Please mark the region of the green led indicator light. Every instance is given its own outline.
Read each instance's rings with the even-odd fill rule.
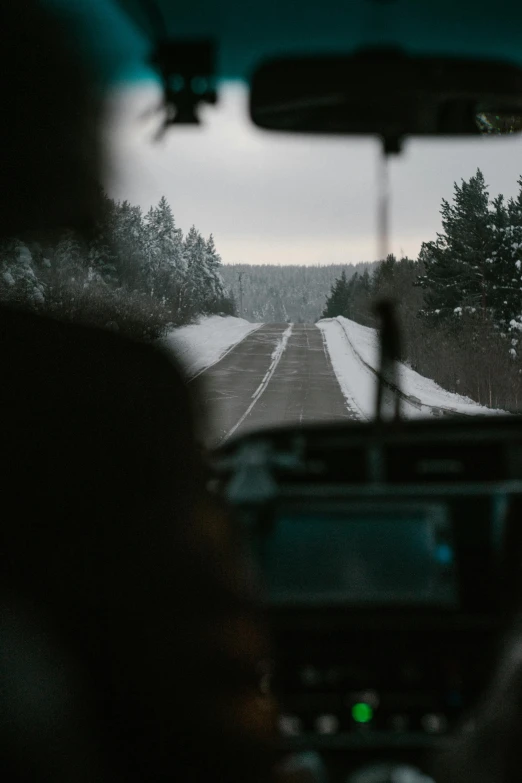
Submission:
[[[357,723],[367,723],[371,721],[373,716],[373,711],[372,707],[368,704],[364,703],[357,703],[353,705],[351,713],[354,721]]]

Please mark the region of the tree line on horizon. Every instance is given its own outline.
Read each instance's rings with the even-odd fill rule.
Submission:
[[[355,274],[363,274],[376,267],[376,263],[312,265],[241,264],[225,264],[221,271],[225,285],[236,305],[238,314],[248,320],[255,322],[276,322],[315,323],[323,310],[328,291],[336,278],[344,273],[348,280]]]

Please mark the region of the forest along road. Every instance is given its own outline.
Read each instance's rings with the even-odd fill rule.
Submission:
[[[341,391],[320,330],[314,325],[266,324],[250,334],[220,360],[201,374],[203,401],[208,417],[208,446],[216,446],[232,435],[258,428],[283,423],[304,423],[320,420],[348,419],[354,417]]]

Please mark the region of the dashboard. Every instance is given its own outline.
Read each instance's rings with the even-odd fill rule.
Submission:
[[[283,428],[253,433],[225,444],[214,455],[212,489],[227,499],[248,537],[250,559],[258,574],[273,635],[274,655],[271,685],[279,706],[278,741],[281,752],[318,752],[334,782],[370,762],[409,763],[428,771],[431,758],[475,705],[489,682],[501,640],[521,599],[521,526],[516,523],[522,510],[522,424],[517,417],[499,417],[493,420],[431,422],[424,421]]]

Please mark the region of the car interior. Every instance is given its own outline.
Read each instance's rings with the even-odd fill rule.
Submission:
[[[468,416],[446,409],[437,418],[407,420],[400,413],[405,394],[384,369],[396,361],[388,339],[394,314],[382,320],[380,394],[373,421],[276,426],[231,437],[207,455],[208,489],[227,506],[248,540],[250,554],[263,589],[263,600],[274,641],[274,659],[265,663],[262,692],[278,703],[278,745],[281,753],[317,753],[331,782],[344,781],[369,767],[368,780],[400,779],[388,771],[412,766],[419,775],[431,774],[432,759],[479,701],[489,683],[506,632],[522,601],[522,425],[517,414]],[[379,138],[384,172],[389,158],[400,156],[406,139],[419,136],[454,137],[517,133],[522,127],[522,4],[473,0],[356,0],[352,2],[273,0],[251,3],[228,0],[117,0],[115,7],[140,44],[125,47],[126,67],[137,83],[147,69],[156,72],[163,94],[164,124],[161,133],[175,135],[178,127],[199,125],[203,106],[219,104],[222,84],[238,81],[247,86],[249,120],[263,132],[342,136],[348,145],[355,136]],[[85,25],[82,33],[106,80],[111,81],[114,58],[94,45],[95,32]],[[388,244],[388,201],[379,207],[382,246]],[[394,403],[394,415],[385,415],[385,399]]]

